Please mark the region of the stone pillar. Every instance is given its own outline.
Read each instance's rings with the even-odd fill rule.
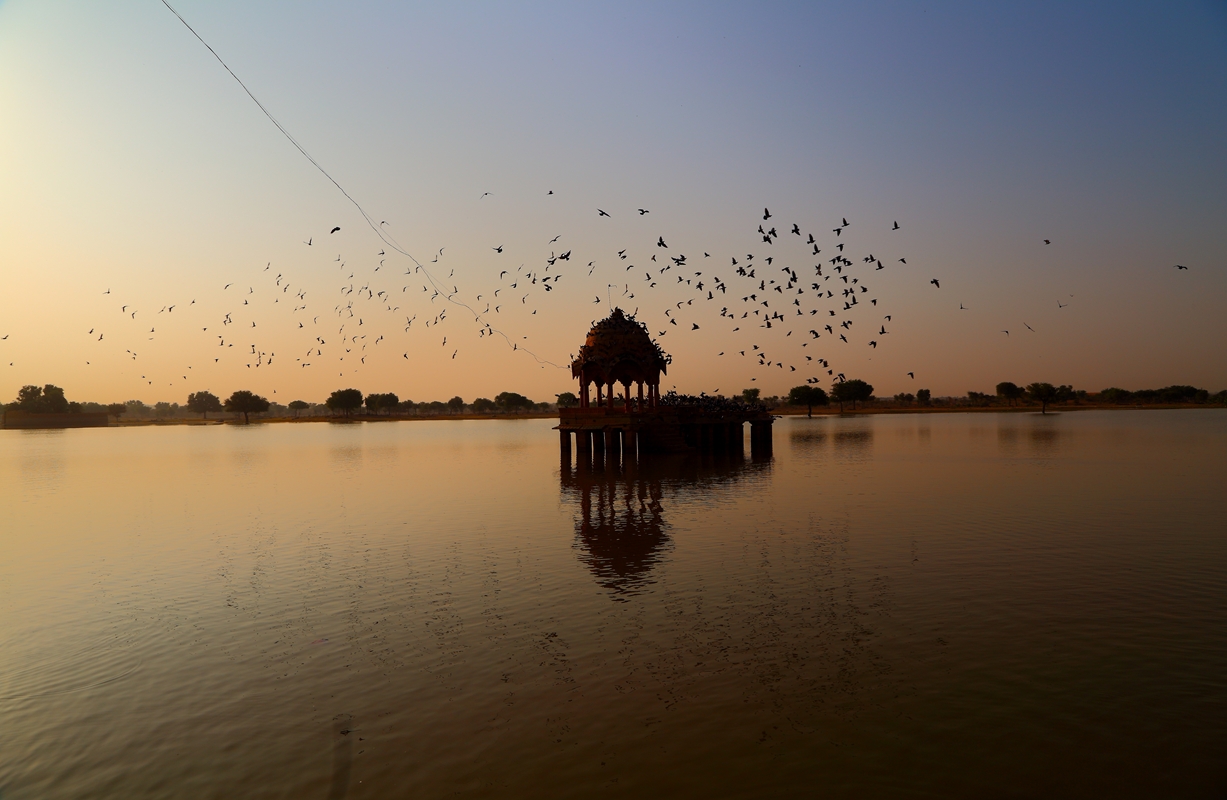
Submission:
[[[576,445],[576,466],[577,470],[587,471],[591,469],[592,465],[591,439],[589,431],[581,429],[575,431]]]
[[[591,431],[594,465],[599,467],[603,465],[605,457],[605,438],[602,434],[602,431]]]
[[[571,431],[567,430],[560,430],[560,454],[569,464],[571,456]]]
[[[638,403],[637,407],[640,412],[644,409],[644,392],[643,390],[644,386],[643,381],[637,381]]]
[[[638,438],[636,429],[627,428],[623,432],[624,460],[629,465],[633,463],[637,458],[638,450]]]
[[[629,412],[631,411],[631,406],[632,402],[630,388],[630,382],[627,381],[622,384],[624,389],[624,411]]]
[[[580,404],[582,408],[587,408],[590,406],[589,391],[589,382],[587,378],[582,379],[582,388],[580,400]]]
[[[614,404],[614,385],[613,381],[609,381],[607,385],[607,406],[612,409]]]
[[[614,428],[606,428],[604,432],[604,441],[607,461],[612,466],[616,466],[618,462],[620,453],[620,441],[619,430]]]
[[[729,424],[728,433],[728,449],[735,454],[740,455],[744,453],[744,424],[740,422]]]
[[[602,404],[602,385],[599,381],[595,383],[596,393],[596,404],[599,408]]]
[[[751,421],[751,454],[753,458],[770,458],[772,454],[772,420]]]

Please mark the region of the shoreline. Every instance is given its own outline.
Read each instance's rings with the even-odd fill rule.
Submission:
[[[287,424],[330,423],[335,424],[450,421],[559,419],[558,411],[515,414],[463,414],[428,416],[408,416],[356,415],[348,418],[325,416],[299,417],[276,417],[253,419],[249,424]],[[927,406],[904,408],[864,408],[839,410],[827,407],[815,408],[812,418],[870,416],[877,415],[974,413],[972,414],[1041,414],[1034,406],[1000,407]],[[1178,410],[1182,409],[1223,410],[1227,405],[1190,404],[1103,405],[1085,404],[1055,406],[1046,415],[1082,411]],[[112,428],[144,427],[244,425],[239,420],[224,418],[197,419],[163,419],[120,420],[105,426]],[[808,417],[807,408],[780,407],[771,410],[772,415],[779,417]],[[0,430],[62,430],[71,426],[48,426],[44,427],[0,427]]]

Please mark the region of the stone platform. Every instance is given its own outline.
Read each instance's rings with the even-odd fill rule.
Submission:
[[[561,409],[559,426],[561,452],[569,461],[574,434],[576,452],[581,462],[591,463],[594,458],[602,462],[608,457],[632,458],[651,453],[668,453],[744,451],[744,429],[749,423],[752,458],[769,458],[772,453],[772,426],[774,418],[770,413],[753,409],[714,411],[683,405],[667,405],[640,409],[604,406]]]

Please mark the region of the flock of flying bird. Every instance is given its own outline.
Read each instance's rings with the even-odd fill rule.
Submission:
[[[562,283],[590,282],[601,261],[604,298],[596,292],[592,304],[623,304],[659,338],[722,330],[738,343],[714,354],[746,359],[755,368],[783,371],[812,384],[845,379],[841,364],[888,344],[895,315],[879,301],[880,279],[908,266],[906,255],[881,259],[871,251],[853,252],[854,227],[846,217],[817,236],[796,223],[780,224],[766,207],[751,234],[754,245],[734,254],[714,255],[708,250],[694,249],[691,256],[657,232],[590,261],[561,244],[562,234],[547,240],[538,261],[500,269],[495,280],[481,291],[463,292],[452,268],[443,279],[444,247],[427,263],[414,262],[405,270],[388,264],[389,254],[381,248],[374,269],[350,267],[341,253],[332,261],[341,279],[331,308],[308,307],[308,291],[268,263],[246,281],[225,283],[221,295],[231,307],[210,320],[194,319],[200,337],[213,351],[203,361],[238,363],[255,370],[286,362],[300,369],[334,367],[340,376],[362,369],[376,351],[390,349],[387,326],[391,319],[402,334],[436,340],[454,362],[461,352],[457,330],[439,331],[455,317],[473,322],[478,339],[497,337],[546,366],[564,367],[525,348],[526,335],[513,337],[503,329],[517,327],[516,315],[535,316]],[[132,333],[149,342],[157,341],[159,328],[192,313],[196,299],[165,304],[153,314],[142,314],[131,301],[119,305],[119,316],[126,325],[124,359],[139,361]],[[278,357],[264,333],[272,330],[283,347],[285,327],[301,337],[292,353]],[[185,364],[172,375],[160,374],[170,386],[188,379],[194,364]],[[490,245],[491,259],[504,259],[513,254],[502,244]],[[96,343],[107,341],[100,325],[90,327],[86,335]],[[321,245],[313,235],[301,243],[313,250]],[[597,220],[612,219],[610,212],[597,208]],[[631,212],[644,219],[651,211],[640,207]],[[885,231],[894,234],[902,229],[895,220]],[[940,291],[942,279],[930,278],[927,283]],[[152,368],[140,380],[153,386]],[[342,230],[333,225],[323,240]],[[576,288],[562,302],[574,303]],[[141,322],[152,316],[147,332]],[[409,361],[409,348],[399,356]]]

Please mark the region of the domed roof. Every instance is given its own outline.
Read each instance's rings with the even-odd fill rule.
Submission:
[[[665,371],[671,360],[651,338],[645,325],[627,315],[619,308],[615,308],[609,317],[596,323],[589,332],[585,343],[572,363],[573,376],[579,378],[586,374],[589,378],[608,381],[625,377],[631,380],[649,380]]]

